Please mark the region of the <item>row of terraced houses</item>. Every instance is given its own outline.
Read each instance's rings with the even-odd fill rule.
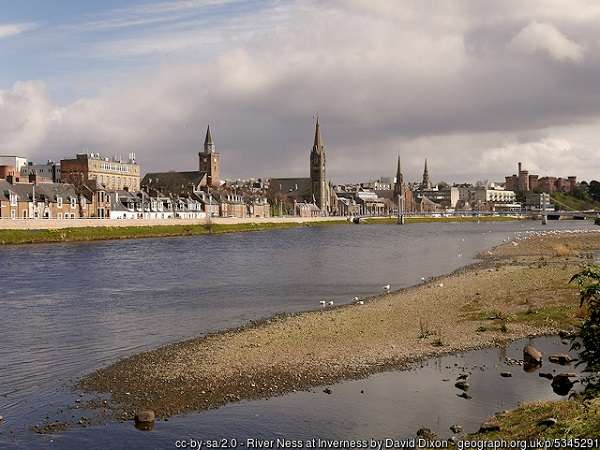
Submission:
[[[191,172],[169,172],[162,174],[148,174],[142,181],[140,167],[133,152],[126,158],[104,156],[98,153],[83,153],[57,163],[50,161],[44,164],[35,164],[20,156],[0,156],[0,218],[19,219],[75,219],[79,218],[142,219],[202,219],[208,216],[241,217],[269,217],[271,213],[270,205],[260,189],[248,190],[241,192],[220,181],[220,156],[216,150],[208,127],[203,151],[199,152],[199,170]]]

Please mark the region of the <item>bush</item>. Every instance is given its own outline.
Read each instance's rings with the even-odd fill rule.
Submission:
[[[572,277],[570,281],[579,284],[581,302],[580,307],[588,309],[585,317],[580,325],[577,333],[573,336],[571,349],[578,351],[580,360],[577,365],[585,364],[584,372],[586,376],[584,380],[585,386],[584,394],[587,398],[600,396],[600,266],[595,265],[591,265]]]

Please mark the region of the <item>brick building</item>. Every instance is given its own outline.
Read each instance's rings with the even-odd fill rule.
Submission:
[[[61,181],[67,183],[78,185],[91,182],[97,182],[105,188],[109,190],[123,190],[136,191],[140,189],[140,168],[135,159],[135,154],[131,153],[127,161],[116,158],[109,158],[103,157],[98,153],[87,153],[85,154],[77,154],[75,159],[63,159],[60,164],[61,170]]]
[[[6,180],[0,180],[0,218],[21,219],[40,218],[73,219],[81,217],[81,212],[80,208],[81,200],[74,186],[69,184],[49,183],[38,184],[32,183],[11,183]]]
[[[518,164],[518,173],[505,177],[505,189],[525,193],[532,191],[539,191],[549,193],[560,192],[573,193],[577,185],[577,180],[576,176],[568,176],[567,178],[553,177],[539,177],[539,175],[529,174],[529,171],[523,169],[521,161]]]

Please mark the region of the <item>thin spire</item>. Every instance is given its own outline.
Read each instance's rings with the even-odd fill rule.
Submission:
[[[204,148],[206,153],[214,152],[214,144],[211,133],[210,129],[210,125],[208,125],[207,128],[205,140],[204,144]]]
[[[401,165],[401,160],[399,152],[397,158],[397,163],[396,182],[394,188],[394,193],[396,196],[399,195],[403,195],[404,189],[404,183],[402,170]]]
[[[397,166],[396,181],[398,182],[403,181],[402,178],[403,178],[401,166],[401,160],[400,155],[398,152],[397,159]]]
[[[425,160],[424,169],[422,183],[422,187],[426,189],[430,189],[431,188],[431,184],[429,176],[428,167],[428,161],[426,157]]]
[[[322,143],[322,139],[320,129],[319,118],[317,114],[316,119],[315,133],[314,142],[314,146],[315,148],[320,149],[323,147]]]

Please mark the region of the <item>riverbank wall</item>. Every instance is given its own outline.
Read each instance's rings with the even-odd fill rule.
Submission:
[[[208,225],[207,219],[150,219],[146,220],[134,219],[88,219],[0,219],[0,230],[51,230],[72,228],[101,227],[142,227],[165,226],[181,226]],[[215,217],[211,219],[210,223],[217,225],[259,224],[299,224],[323,222],[324,223],[346,221],[345,217],[302,217],[236,218]]]

